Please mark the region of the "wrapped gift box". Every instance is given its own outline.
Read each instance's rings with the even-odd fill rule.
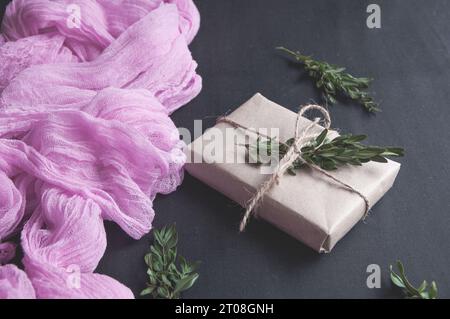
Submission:
[[[359,196],[331,180],[319,172],[307,167],[298,170],[296,176],[285,174],[278,185],[267,194],[257,212],[257,216],[262,218],[319,252],[329,252],[335,245],[365,214],[365,201]],[[234,128],[228,123],[220,122],[212,129],[208,130],[185,149],[189,159],[186,169],[189,173],[241,205],[244,206],[265,180],[271,176],[263,173],[261,167],[245,163],[247,152],[245,148],[235,142],[243,138],[230,138],[229,130],[233,130],[235,135],[247,135],[243,130]],[[285,141],[294,136],[295,123],[297,114],[267,99],[260,94],[257,94],[227,117],[247,128],[264,129],[269,133],[271,128],[279,129],[279,141]],[[360,166],[343,166],[330,174],[353,187],[366,196],[372,207],[391,188],[400,168],[400,163],[389,160],[388,163],[369,162]],[[311,120],[301,117],[301,127],[307,127]],[[315,129],[318,134],[324,129],[318,125]],[[223,139],[218,141],[218,133],[222,132]],[[337,132],[331,132],[337,136]]]

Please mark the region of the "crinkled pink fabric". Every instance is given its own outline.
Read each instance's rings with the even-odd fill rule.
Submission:
[[[94,272],[107,246],[103,220],[114,221],[133,238],[138,239],[150,231],[154,214],[152,202],[157,193],[171,193],[182,182],[182,168],[185,162],[178,131],[168,115],[192,99],[201,91],[201,79],[196,73],[196,65],[187,47],[199,29],[199,14],[192,0],[14,0],[7,8],[3,22],[0,52],[0,242],[21,231],[24,272],[12,265],[0,266],[0,298],[133,298],[132,291],[114,279]],[[69,28],[67,6],[73,4],[80,7],[80,28]]]
[[[36,297],[34,289],[32,285],[25,272],[21,270],[14,265],[8,265],[4,266],[0,266],[0,299],[35,299]]]

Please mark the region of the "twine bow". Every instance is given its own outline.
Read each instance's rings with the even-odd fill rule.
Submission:
[[[290,147],[286,153],[281,159],[270,178],[263,183],[255,194],[248,202],[246,206],[246,211],[240,225],[240,232],[244,231],[249,221],[256,209],[261,203],[264,197],[275,185],[279,184],[280,179],[293,164],[296,160],[300,159],[304,164],[326,176],[343,187],[356,194],[364,200],[365,206],[364,218],[369,214],[370,204],[367,197],[350,185],[338,179],[316,165],[305,162],[301,156],[301,150],[315,135],[311,133],[314,127],[320,122],[321,118],[316,118],[305,128],[301,130],[301,119],[304,114],[311,110],[317,110],[322,114],[324,122],[324,129],[330,129],[331,125],[331,118],[329,112],[322,106],[310,104],[300,108],[296,121],[294,142]],[[235,127],[239,127],[247,130],[249,129],[236,122],[226,117],[222,117],[216,122],[225,122]],[[260,133],[256,131],[258,135]]]

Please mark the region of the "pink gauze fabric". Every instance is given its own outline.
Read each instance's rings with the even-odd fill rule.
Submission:
[[[195,97],[201,91],[201,79],[196,73],[197,66],[187,47],[199,29],[199,14],[192,0],[13,0],[6,9],[0,39],[0,243],[20,232],[24,271],[11,264],[0,266],[0,298],[133,298],[132,291],[114,279],[94,272],[106,248],[104,220],[114,221],[133,238],[138,239],[150,231],[154,214],[152,202],[158,192],[166,194],[175,190],[182,180],[182,170],[185,160],[178,132],[169,115]],[[14,257],[14,245],[2,243],[2,263]]]

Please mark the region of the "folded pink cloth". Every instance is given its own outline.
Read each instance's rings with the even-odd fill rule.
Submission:
[[[24,272],[12,265],[0,266],[0,298],[133,298],[133,293],[113,278],[93,273],[106,248],[106,238],[103,219],[114,221],[132,237],[138,239],[150,231],[154,214],[152,202],[156,194],[173,192],[182,181],[182,170],[185,160],[178,131],[168,115],[192,99],[201,91],[201,79],[196,73],[196,65],[187,47],[199,28],[199,14],[191,0],[13,0],[7,8],[3,22],[0,48],[0,242],[21,230]],[[68,23],[74,8],[79,17],[79,27]]]

